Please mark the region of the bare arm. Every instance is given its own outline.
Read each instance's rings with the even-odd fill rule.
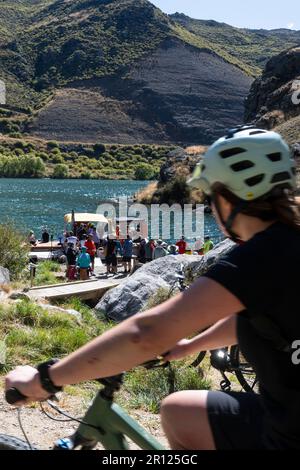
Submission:
[[[179,359],[184,357],[201,351],[212,350],[235,344],[237,344],[237,339],[236,324],[237,318],[235,314],[218,322],[208,329],[191,339],[186,339],[179,341],[175,347],[166,355],[165,360],[167,361]]]
[[[50,374],[53,381],[56,385],[74,384],[79,382],[96,378],[110,376],[129,369],[169,350],[181,339],[210,326],[220,320],[236,314],[245,308],[238,299],[226,289],[216,282],[206,278],[200,278],[191,288],[165,303],[146,312],[136,315],[84,346],[55,365],[51,367]],[[22,379],[20,369],[18,374],[15,370],[7,376],[7,387],[15,386],[25,395],[31,397],[36,396],[38,377],[32,377],[31,381],[28,376]]]

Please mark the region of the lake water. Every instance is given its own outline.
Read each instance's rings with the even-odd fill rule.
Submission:
[[[93,180],[63,180],[41,179],[0,179],[0,216],[2,221],[8,218],[14,221],[21,229],[26,231],[30,229],[34,230],[36,236],[40,238],[42,228],[46,226],[55,238],[63,229],[63,217],[73,209],[77,212],[95,212],[99,203],[106,199],[124,196],[131,196],[143,187],[147,186],[148,182],[142,181],[115,181]],[[222,237],[212,216],[205,216],[205,233],[210,235],[215,242],[220,241]]]

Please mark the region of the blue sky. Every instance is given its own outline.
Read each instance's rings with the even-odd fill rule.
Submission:
[[[234,26],[240,27],[274,29],[277,28],[287,28],[300,30],[300,4],[299,0],[286,0],[282,3],[275,0],[249,0],[246,2],[239,0],[171,0],[150,0],[153,4],[157,6],[167,13],[173,13],[177,11],[194,18],[205,19],[213,19],[220,22],[224,22]]]

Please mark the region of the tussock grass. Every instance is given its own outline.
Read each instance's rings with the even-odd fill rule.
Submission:
[[[160,408],[160,404],[163,399],[171,393],[184,390],[206,390],[211,388],[211,382],[207,379],[202,377],[195,368],[189,367],[190,361],[183,360],[172,363],[171,369],[167,368],[163,369],[146,370],[142,368],[138,368],[126,375],[125,384],[125,388],[129,393],[125,403],[120,397],[120,401],[123,406],[130,408],[137,408],[154,413],[158,413]]]
[[[61,270],[61,265],[53,261],[48,260],[46,261],[41,262],[37,265],[36,276],[34,280],[34,285],[36,286],[56,284],[56,283],[60,282],[55,274],[60,272]]]
[[[67,313],[48,311],[43,309],[34,303],[25,300],[11,305],[0,305],[0,340],[5,340],[7,352],[5,371],[17,365],[27,363],[34,364],[53,357],[62,357],[72,352],[103,332],[108,327],[100,322],[94,317],[92,311],[88,314],[82,315],[82,322],[79,323],[77,319]]]

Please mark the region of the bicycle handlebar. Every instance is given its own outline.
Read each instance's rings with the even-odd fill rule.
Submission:
[[[27,397],[25,396],[15,388],[10,388],[12,389],[7,390],[5,394],[5,398],[7,402],[11,405],[12,405],[20,401],[22,401],[26,400]]]

